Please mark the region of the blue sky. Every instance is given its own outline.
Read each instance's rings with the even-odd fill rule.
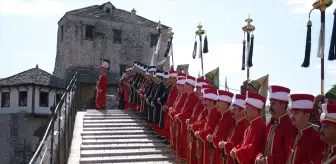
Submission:
[[[256,27],[255,36],[255,50],[251,72],[251,78],[254,79],[270,73],[270,84],[276,84],[290,87],[293,93],[302,92],[316,94],[320,92],[320,71],[319,67],[320,61],[316,56],[320,15],[318,11],[314,11],[311,18],[313,23],[312,38],[312,51],[311,66],[305,69],[301,67],[304,56],[304,51],[308,13],[314,0],[242,0],[238,1],[218,0],[127,0],[110,0],[118,8],[129,10],[136,9],[137,14],[155,21],[160,19],[163,24],[171,26],[174,32],[174,57],[177,64],[190,63],[190,74],[197,76],[200,68],[200,61],[191,58],[194,39],[194,33],[199,22],[201,22],[208,35],[209,47],[209,53],[204,55],[204,68],[206,72],[220,66],[221,84],[224,85],[225,76],[227,76],[229,87],[238,89],[242,82],[246,77],[246,73],[240,70],[241,62],[243,33],[241,27],[245,25],[245,20],[250,13]],[[0,79],[31,68],[38,64],[40,68],[52,73],[56,52],[57,21],[63,16],[66,11],[96,4],[101,4],[108,1],[102,0],[0,0]],[[325,89],[329,89],[331,85],[336,83],[336,62],[326,61],[325,76]],[[332,12],[336,6],[336,1],[328,10],[326,21],[326,55],[329,48],[333,17]]]

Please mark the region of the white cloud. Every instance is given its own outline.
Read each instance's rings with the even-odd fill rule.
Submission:
[[[290,5],[292,9],[291,11],[295,13],[299,13],[301,14],[308,13],[312,8],[312,4],[317,0],[287,0],[287,5]],[[331,6],[327,8],[326,12],[331,13],[333,12],[336,6],[336,5],[335,1]]]
[[[53,0],[32,0],[28,1],[24,0],[0,0],[0,14],[3,15],[22,15],[34,17],[43,17],[51,15],[61,16],[62,15],[68,10],[66,7],[57,1]]]

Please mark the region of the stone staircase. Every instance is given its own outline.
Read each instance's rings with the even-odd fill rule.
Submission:
[[[82,124],[79,164],[86,164],[111,163],[121,164],[132,163],[136,164],[145,163],[161,164],[168,163],[175,163],[175,157],[163,139],[155,134],[150,127],[148,127],[145,120],[137,114],[131,111],[113,110],[109,110],[101,112],[94,110],[89,110],[83,115]]]

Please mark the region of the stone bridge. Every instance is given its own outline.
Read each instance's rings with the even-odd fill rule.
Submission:
[[[175,163],[175,158],[174,154],[167,144],[165,140],[156,134],[147,124],[146,119],[139,114],[132,111],[114,109],[113,101],[108,95],[108,102],[107,106],[111,109],[101,111],[86,109],[82,109],[80,105],[80,84],[77,80],[77,73],[75,73],[61,99],[54,109],[45,133],[29,163],[30,164],[99,164],[105,163],[128,164],[153,163],[158,164],[171,163]]]
[[[144,163],[151,163],[155,164],[174,163],[175,159],[174,155],[171,150],[161,137],[155,134],[150,127],[148,127],[144,118],[132,111],[118,110],[108,110],[100,112],[96,110],[87,110],[82,112],[77,112],[76,119],[74,126],[73,137],[69,156],[68,160],[68,164],[79,164],[114,163],[124,163],[122,164],[131,163],[137,164]]]

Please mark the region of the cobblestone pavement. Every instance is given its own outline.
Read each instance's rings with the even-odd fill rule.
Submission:
[[[175,156],[162,139],[153,132],[146,124],[143,118],[131,111],[113,110],[102,111],[88,110],[85,112],[78,112],[76,119],[74,134],[68,164],[91,164],[106,163],[127,164],[154,163],[156,164],[175,163]]]

